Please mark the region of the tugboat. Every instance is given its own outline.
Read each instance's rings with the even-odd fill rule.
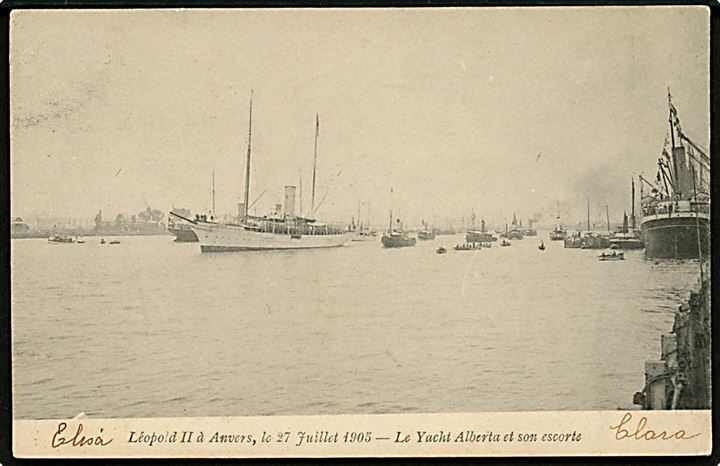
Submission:
[[[538,247],[539,250],[544,251],[546,248],[543,242],[541,241],[540,245]]]
[[[416,238],[410,236],[405,232],[400,229],[394,229],[385,233],[384,233],[381,239],[382,245],[387,248],[394,248],[416,246]]]
[[[640,222],[640,226],[645,246],[645,255],[650,258],[683,259],[698,259],[703,260],[709,257],[710,239],[710,156],[700,145],[692,140],[684,133],[669,90],[668,89],[669,123],[671,140],[669,150],[665,147],[658,161],[657,183],[653,184],[641,177],[640,179],[652,188],[650,194],[644,195],[641,187],[642,216]]]
[[[505,247],[506,246],[511,246],[511,243],[508,241],[504,239],[503,240],[501,244],[501,246]]]

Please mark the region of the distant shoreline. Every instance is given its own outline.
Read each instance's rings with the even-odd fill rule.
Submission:
[[[164,231],[143,232],[123,231],[97,232],[94,231],[90,232],[75,232],[71,233],[63,232],[57,233],[59,234],[74,237],[76,236],[81,237],[100,237],[107,236],[105,237],[117,236],[173,236],[168,230]],[[11,235],[11,239],[46,239],[56,233],[49,231],[39,231],[31,233],[19,235]]]

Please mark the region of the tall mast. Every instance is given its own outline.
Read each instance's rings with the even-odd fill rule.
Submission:
[[[371,208],[371,201],[372,200],[368,199],[368,225],[367,227],[369,232],[371,228],[372,219]]]
[[[319,131],[319,114],[316,113],[316,120],[315,139],[314,148],[313,171],[312,183],[311,206],[311,216],[314,217],[315,203],[316,174],[317,156],[317,147]]]
[[[249,113],[249,125],[248,136],[247,155],[246,166],[245,181],[244,200],[244,204],[243,223],[246,223],[248,218],[249,204],[249,192],[250,174],[251,152],[251,145],[252,123],[252,103],[253,91],[251,90]]]
[[[303,210],[302,193],[303,189],[302,184],[302,170],[300,170],[299,181],[299,209],[300,215],[302,218],[303,214]]]
[[[673,174],[673,182],[671,182],[674,191],[678,183],[678,169],[677,162],[674,151],[675,147],[674,122],[678,120],[677,111],[673,104],[672,105],[670,90],[668,86],[668,95],[669,117],[669,126],[672,144],[671,155],[670,153],[671,158]],[[671,195],[666,185],[666,189],[668,196]]]
[[[390,215],[389,232],[390,233],[392,233],[393,221],[393,213],[392,209],[393,205],[393,190],[392,186],[390,191],[391,197]]]
[[[587,200],[587,227],[588,233],[590,230],[590,197],[588,197]]]
[[[212,214],[216,216],[215,207],[215,171],[213,167],[212,176]]]
[[[634,176],[631,180],[632,193],[631,218],[631,227],[634,231],[636,227],[635,210],[635,193]]]
[[[606,205],[606,209],[607,227],[609,233],[611,231],[609,215],[609,209],[607,203]]]
[[[668,88],[668,94],[669,116],[669,126],[672,144],[672,148],[675,148],[675,141],[673,125],[673,116],[675,108],[671,101],[671,95],[669,87]]]

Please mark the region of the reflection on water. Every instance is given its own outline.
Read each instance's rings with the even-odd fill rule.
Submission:
[[[126,237],[120,245],[101,245],[91,237],[86,244],[52,245],[43,240],[12,240],[12,328],[14,417],[21,418],[67,418],[83,412],[92,417],[148,417],[245,415],[614,409],[631,406],[632,394],[642,387],[644,360],[659,357],[659,335],[670,331],[674,312],[697,279],[697,263],[645,261],[642,252],[628,251],[624,262],[599,262],[596,251],[565,249],[541,232],[548,250],[538,251],[539,238],[513,242],[513,247],[435,254],[435,247],[463,242],[461,237],[440,237],[412,248],[385,251],[378,242],[351,243],[342,248],[322,250],[200,254],[198,244],[174,244],[171,237]]]

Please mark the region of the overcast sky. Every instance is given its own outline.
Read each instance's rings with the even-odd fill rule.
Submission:
[[[652,179],[667,130],[667,89],[669,85],[685,131],[706,147],[709,143],[709,27],[707,10],[701,7],[360,10],[258,10],[14,11],[11,22],[11,215],[93,216],[100,208],[108,218],[121,211],[133,213],[150,206],[168,211],[173,205],[199,211],[211,209],[212,170],[216,171],[217,212],[232,212],[243,191],[250,90],[254,90],[251,200],[267,190],[255,207],[262,214],[282,200],[283,185],[298,183],[302,171],[304,210],[309,210],[315,114],[320,113],[317,200],[326,197],[316,215],[321,219],[350,219],[361,200],[364,217],[370,200],[375,222],[385,224],[390,203],[406,219],[469,215],[472,208],[491,223],[501,224],[515,212],[524,219],[537,212],[548,218],[559,210],[568,224],[585,218],[586,196],[591,196],[593,217],[603,218],[606,201],[615,221],[630,207],[630,180],[640,172]]]

